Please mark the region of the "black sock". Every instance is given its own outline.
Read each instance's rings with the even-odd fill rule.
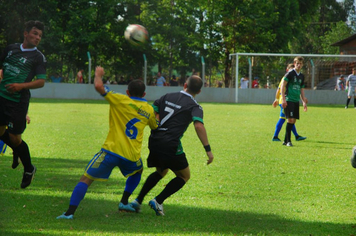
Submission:
[[[291,131],[293,127],[294,124],[290,123],[287,123],[286,127],[285,142],[286,143],[291,142]]]
[[[185,185],[185,181],[181,178],[180,177],[176,177],[169,182],[161,193],[155,198],[158,203],[161,204],[163,203],[165,199],[166,199],[179,190]]]
[[[162,179],[162,176],[157,172],[153,172],[146,180],[146,181],[143,186],[137,198],[137,201],[141,204],[144,198],[149,191]]]
[[[347,100],[346,107],[349,105],[350,99],[349,97]]]
[[[70,205],[69,206],[69,207],[67,211],[64,215],[69,216],[70,215],[74,215],[75,212],[78,206]]]
[[[19,146],[13,148],[13,151],[17,153],[20,158],[21,161],[24,167],[25,172],[32,172],[34,167],[32,166],[30,154],[28,146],[25,141],[22,140],[22,141]]]
[[[128,203],[128,199],[130,196],[132,194],[127,191],[124,191],[122,198],[120,202],[124,204],[125,205],[129,204]]]
[[[356,98],[354,98],[354,107],[356,107]]]

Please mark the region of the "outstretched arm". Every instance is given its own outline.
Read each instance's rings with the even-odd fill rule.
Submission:
[[[209,164],[213,162],[214,157],[212,152],[211,151],[210,146],[209,144],[207,135],[206,130],[203,123],[196,121],[194,124],[195,130],[198,136],[206,151],[208,158],[207,164]]]

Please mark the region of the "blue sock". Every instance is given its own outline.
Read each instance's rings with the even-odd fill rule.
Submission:
[[[297,132],[295,125],[295,123],[292,128],[292,131],[296,138],[297,136],[298,138],[299,134]]]
[[[131,194],[136,188],[140,182],[141,178],[141,173],[137,173],[133,175],[128,177],[127,181],[126,182],[125,191],[129,192]]]
[[[280,131],[285,121],[285,119],[282,119],[280,118],[277,123],[276,126],[275,130],[274,137],[278,137]]]
[[[128,177],[126,183],[125,189],[120,202],[124,204],[124,205],[128,204],[128,200],[134,190],[135,190],[139,183],[141,179],[141,173],[137,173],[133,175]]]
[[[79,205],[81,201],[84,197],[87,191],[88,187],[88,185],[87,184],[83,182],[79,182],[74,189],[71,196],[70,201],[70,205],[73,206],[77,206]]]

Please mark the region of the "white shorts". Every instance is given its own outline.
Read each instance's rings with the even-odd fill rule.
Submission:
[[[348,96],[351,96],[349,97],[354,96],[355,96],[355,88],[353,87],[349,87],[348,90]]]

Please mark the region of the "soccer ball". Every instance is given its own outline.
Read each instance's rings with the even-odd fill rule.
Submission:
[[[137,24],[131,24],[127,26],[127,27],[124,34],[126,40],[131,44],[135,46],[143,46],[147,44],[148,40],[148,32],[145,27],[142,26]]]

